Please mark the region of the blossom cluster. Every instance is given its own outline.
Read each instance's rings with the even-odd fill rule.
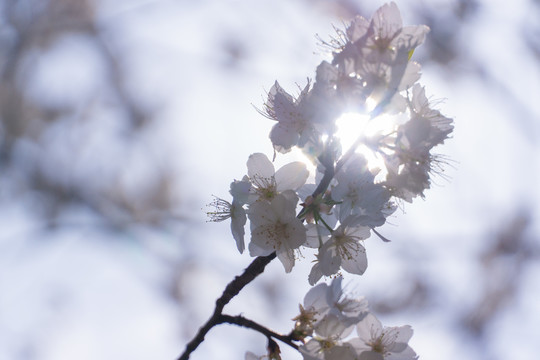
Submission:
[[[345,294],[341,286],[342,278],[338,277],[334,279],[330,285],[323,283],[311,288],[305,296],[303,305],[300,305],[300,314],[294,318],[295,324],[291,337],[302,342],[299,350],[305,360],[357,360],[413,360],[417,359],[417,355],[408,343],[413,334],[413,329],[409,326],[387,327],[382,325],[375,315],[369,311],[368,302],[362,297],[357,298],[349,297]],[[245,356],[245,360],[254,360],[280,358],[277,352],[259,357],[249,351]]]
[[[363,297],[357,298],[350,298],[344,294],[341,284],[341,277],[334,279],[330,285],[322,283],[312,288],[305,296],[304,305],[300,307],[300,315],[295,318],[296,322],[293,332],[299,339],[305,342],[299,349],[305,360],[346,360],[360,359],[364,360],[391,359],[411,360],[416,359],[416,355],[412,348],[407,344],[413,333],[411,327],[407,325],[398,327],[383,327],[380,321],[369,311],[367,301]],[[351,335],[356,329],[356,336]],[[307,337],[311,338],[306,342]]]
[[[309,81],[297,97],[290,95],[276,82],[270,90],[261,113],[275,122],[269,136],[276,152],[286,154],[294,148],[300,149],[317,170],[310,172],[303,162],[291,162],[276,171],[273,162],[263,153],[252,154],[247,161],[247,175],[231,183],[232,202],[217,198],[213,204],[216,209],[208,214],[216,221],[231,219],[231,228],[238,250],[242,253],[245,249],[245,226],[249,218],[250,238],[248,248],[251,256],[266,256],[275,252],[287,272],[292,270],[301,247],[316,249],[315,260],[308,280],[312,286],[323,277],[333,276],[342,270],[354,274],[363,274],[368,266],[364,242],[373,232],[387,240],[374,229],[383,225],[401,201],[410,202],[430,187],[430,174],[440,171],[440,157],[430,153],[434,147],[444,142],[453,129],[452,120],[432,108],[420,83],[420,65],[411,60],[414,50],[422,43],[429,29],[425,26],[403,26],[399,10],[394,2],[380,7],[370,20],[358,16],[331,41],[324,44],[331,48],[332,61],[322,61],[316,70],[315,81]],[[360,116],[354,135],[355,139],[350,148],[342,149],[339,121],[346,114]],[[316,183],[305,183],[314,178]]]
[[[240,254],[245,251],[246,226],[249,219],[250,236],[247,247],[251,256],[268,256],[275,253],[287,272],[291,272],[302,248],[314,248],[315,258],[308,280],[312,287],[306,295],[292,332],[287,336],[266,332],[269,342],[268,354],[260,357],[248,351],[246,360],[281,359],[278,345],[270,338],[275,337],[299,350],[305,360],[398,360],[413,360],[418,357],[408,344],[413,332],[410,326],[386,327],[370,312],[366,299],[346,296],[341,285],[341,271],[360,275],[364,273],[368,265],[364,241],[373,233],[388,242],[376,229],[384,224],[401,202],[424,196],[424,191],[430,187],[432,174],[442,172],[441,157],[433,154],[431,149],[447,140],[453,129],[452,121],[433,108],[420,82],[420,65],[410,59],[416,48],[422,44],[429,29],[425,26],[403,26],[397,5],[392,2],[379,8],[370,20],[358,16],[332,40],[322,44],[331,50],[331,60],[320,62],[314,80],[309,80],[296,97],[284,90],[277,80],[268,93],[268,98],[260,112],[274,123],[269,136],[276,154],[288,154],[292,149],[300,150],[312,170],[302,161],[291,162],[276,170],[273,162],[263,153],[254,153],[247,159],[247,174],[230,185],[231,202],[217,197],[209,214],[213,221],[231,220],[231,230]],[[355,125],[344,133],[343,124],[346,118]],[[333,277],[332,283],[315,285],[323,277]],[[345,138],[352,136],[351,146],[345,146]]]

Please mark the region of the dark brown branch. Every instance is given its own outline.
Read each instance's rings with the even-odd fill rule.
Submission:
[[[226,315],[222,314],[219,318],[219,323],[226,323],[233,324],[254,330],[263,334],[268,338],[273,338],[279,340],[284,343],[290,346],[296,350],[298,350],[298,346],[293,341],[294,339],[289,335],[283,335],[276,333],[269,329],[249,319],[245,318],[241,315],[235,316]]]
[[[327,189],[329,185],[335,174],[334,163],[333,156],[329,156],[327,150],[327,153],[318,158],[321,163],[325,168],[325,171],[323,177],[317,187],[312,194],[312,198],[316,198],[319,194],[323,194]]]
[[[192,352],[204,341],[205,336],[211,328],[220,323],[224,306],[248,284],[264,271],[265,267],[276,257],[276,253],[274,252],[267,256],[261,256],[256,258],[244,271],[241,276],[236,276],[235,279],[228,284],[220,298],[216,300],[216,306],[213,314],[210,318],[199,330],[195,337],[187,344],[184,353],[177,360],[187,360]]]

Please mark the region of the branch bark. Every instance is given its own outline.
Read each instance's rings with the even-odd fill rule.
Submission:
[[[290,346],[296,350],[300,347],[293,342],[294,339],[289,335],[283,335],[276,333],[269,329],[255,322],[240,315],[234,316],[226,315],[222,314],[219,318],[220,323],[227,323],[236,325],[254,330],[264,335],[268,338],[273,338],[279,340],[284,343]]]
[[[261,256],[256,258],[244,271],[241,275],[235,277],[226,287],[221,297],[216,300],[216,304],[214,312],[207,322],[201,327],[196,335],[187,345],[183,353],[177,360],[187,360],[192,352],[203,342],[206,335],[214,326],[223,322],[222,313],[224,306],[233,298],[248,284],[264,271],[265,267],[276,257],[276,253],[274,252],[267,256]]]

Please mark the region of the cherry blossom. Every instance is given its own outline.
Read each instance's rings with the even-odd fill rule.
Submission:
[[[304,184],[310,174],[305,164],[297,161],[285,165],[276,172],[274,166],[267,156],[261,153],[256,153],[249,156],[247,164],[249,178],[252,185],[248,202],[251,203],[260,199],[270,201],[278,194],[286,190],[297,190]]]
[[[439,171],[440,157],[431,153],[434,147],[443,143],[453,131],[452,120],[433,108],[419,83],[421,66],[410,59],[416,47],[422,44],[429,29],[425,26],[404,26],[397,5],[392,2],[379,7],[370,20],[357,16],[336,38],[325,44],[332,49],[332,61],[321,61],[317,67],[314,80],[309,79],[296,98],[285,91],[276,80],[260,113],[275,122],[269,136],[276,156],[285,156],[294,148],[300,149],[316,167],[314,184],[305,184],[310,174],[305,163],[293,160],[276,171],[273,162],[263,153],[251,153],[247,162],[247,175],[231,183],[232,202],[216,197],[213,203],[215,211],[207,212],[213,222],[231,219],[231,230],[239,252],[244,252],[245,222],[250,221],[249,255],[258,257],[242,275],[237,277],[226,289],[240,288],[253,279],[243,278],[261,273],[268,262],[277,257],[287,273],[292,271],[302,246],[315,256],[308,280],[313,287],[307,292],[296,316],[293,330],[287,335],[277,334],[241,316],[233,317],[221,313],[230,296],[228,289],[216,303],[216,310],[210,321],[224,321],[254,329],[266,335],[273,350],[260,357],[248,351],[245,360],[278,359],[280,351],[275,338],[298,350],[306,360],[412,360],[418,358],[408,343],[413,333],[411,326],[385,327],[369,310],[366,298],[347,295],[342,286],[342,272],[360,276],[366,271],[368,263],[364,242],[372,231],[385,240],[374,228],[384,225],[401,199],[410,202],[431,186],[431,173]],[[343,115],[352,112],[368,120],[369,124],[388,125],[372,132],[360,127],[352,131],[357,139],[349,149],[343,149],[336,121]],[[324,277],[333,277],[332,282],[314,285]],[[201,328],[198,340],[215,324]],[[381,162],[374,166],[373,158]],[[297,207],[300,198],[304,201]]]
[[[366,360],[413,360],[417,358],[415,352],[408,346],[408,342],[412,336],[413,330],[409,325],[397,327],[383,327],[380,321],[371,312],[358,323],[356,328],[358,337],[350,341],[358,353],[359,359]]]
[[[363,222],[359,217],[357,222],[362,225],[374,227],[384,224],[386,215],[383,211],[390,199],[391,194],[383,185],[374,183],[375,176],[367,166],[367,162],[364,156],[360,154],[355,154],[336,175],[337,184],[332,190],[332,198],[337,202],[342,202],[338,208],[338,218],[342,221],[351,215],[362,216]]]
[[[217,197],[215,199],[211,204],[216,210],[207,213],[211,220],[211,221],[218,222],[231,218],[231,231],[234,239],[235,239],[237,247],[240,253],[243,253],[245,247],[244,238],[245,232],[244,227],[246,223],[247,219],[246,211],[243,207],[247,202],[251,185],[246,176],[242,181],[235,181],[230,184],[230,192],[233,197],[232,203]]]
[[[327,315],[314,326],[315,334],[308,342],[299,349],[305,360],[341,360],[355,360],[355,352],[352,346],[343,341],[352,331],[352,327],[346,325],[334,315]]]
[[[276,81],[268,93],[268,100],[264,105],[264,110],[263,114],[270,119],[277,121],[270,133],[270,138],[276,151],[283,153],[289,152],[293,146],[298,145],[302,146],[311,138],[315,137],[315,130],[310,122],[309,115],[305,112],[309,110],[305,103],[305,99],[311,85],[308,83],[296,99],[286,92]]]
[[[294,250],[299,248],[306,240],[306,230],[301,221],[296,216],[295,210],[298,198],[290,189],[282,194],[275,195],[271,201],[259,201],[250,205],[248,216],[251,224],[251,241],[249,245],[250,256],[265,256],[270,254],[275,251],[278,259],[282,262],[286,272],[290,272],[294,266],[295,260],[295,255]]]

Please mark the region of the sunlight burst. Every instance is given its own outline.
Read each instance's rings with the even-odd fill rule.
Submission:
[[[340,139],[344,153],[350,149],[356,141],[360,139],[360,144],[356,147],[356,152],[362,154],[368,162],[368,166],[372,171],[377,172],[376,169],[380,170],[376,177],[379,181],[383,179],[387,176],[387,170],[384,162],[383,155],[380,151],[379,142],[384,141],[384,138],[394,136],[398,120],[395,116],[383,115],[370,120],[370,115],[351,112],[345,113],[338,118],[336,122],[337,128],[336,136]],[[390,154],[392,150],[386,149],[385,154]],[[374,149],[379,149],[379,151],[374,151]]]

